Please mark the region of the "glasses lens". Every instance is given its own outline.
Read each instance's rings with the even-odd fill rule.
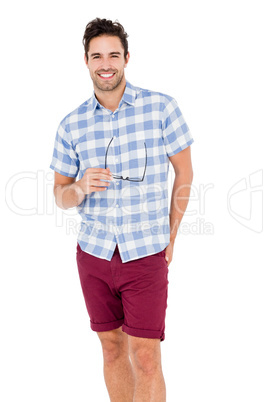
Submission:
[[[123,176],[113,175],[112,173],[112,177],[116,179],[129,180],[127,181],[139,182],[143,181],[143,180],[145,173],[147,165],[147,152],[146,143],[144,143],[145,153],[145,164],[143,176],[142,178],[128,178],[130,177],[123,178]],[[105,169],[107,166],[107,158],[110,145],[113,139],[113,136],[109,144],[108,145],[105,156]]]

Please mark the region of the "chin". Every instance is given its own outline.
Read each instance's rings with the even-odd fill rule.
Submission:
[[[122,80],[122,79],[120,80],[114,80],[116,81],[111,80],[111,82],[105,82],[95,81],[95,85],[101,90],[107,91],[111,91],[115,89],[121,84]]]

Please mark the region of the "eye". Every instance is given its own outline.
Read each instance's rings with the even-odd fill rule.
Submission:
[[[95,59],[99,58],[99,56],[94,56],[93,59]]]
[[[116,55],[112,55],[112,57],[117,58],[119,57]]]

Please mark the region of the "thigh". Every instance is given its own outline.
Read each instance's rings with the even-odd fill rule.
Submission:
[[[122,285],[120,289],[124,311],[124,317],[123,331],[132,336],[147,338],[156,338],[162,341],[165,339],[165,320],[167,304],[168,290],[168,266],[165,257],[165,250],[156,254],[132,261],[121,270],[121,277]]]

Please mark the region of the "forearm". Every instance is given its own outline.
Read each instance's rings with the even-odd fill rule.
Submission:
[[[186,210],[188,204],[193,176],[192,172],[188,172],[181,173],[177,173],[174,181],[171,199],[170,214],[169,212],[170,222],[170,242],[174,243],[180,223]]]
[[[55,199],[57,206],[62,209],[67,209],[75,207],[79,205],[84,200],[85,196],[85,194],[81,188],[79,184],[79,181],[76,182],[71,184],[63,185],[58,185],[55,189],[54,191]]]

